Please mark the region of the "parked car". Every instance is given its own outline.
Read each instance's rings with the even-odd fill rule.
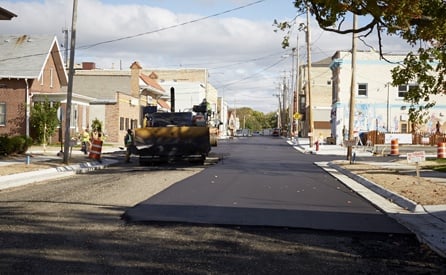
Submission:
[[[280,134],[280,129],[279,128],[275,128],[272,133],[272,136],[279,136]]]

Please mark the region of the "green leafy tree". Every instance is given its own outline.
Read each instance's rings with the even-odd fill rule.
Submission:
[[[398,36],[404,40],[413,47],[417,46],[415,51],[410,51],[403,62],[392,71],[393,86],[405,85],[409,83],[417,83],[419,87],[415,87],[406,95],[405,100],[411,103],[409,114],[412,123],[419,123],[423,121],[423,117],[428,109],[436,104],[431,100],[430,95],[444,94],[446,90],[446,82],[444,78],[446,74],[446,1],[442,0],[425,0],[421,1],[405,0],[394,1],[390,0],[295,0],[294,4],[299,13],[304,13],[308,10],[316,19],[320,27],[324,30],[341,34],[356,33],[361,34],[360,38],[376,33],[378,37],[380,55],[385,59],[382,49],[382,34]],[[344,23],[353,13],[364,18],[363,23],[355,29]],[[276,28],[286,31],[292,25],[288,22],[275,22]],[[282,43],[283,47],[289,47],[289,37],[285,36]]]
[[[102,122],[97,118],[95,118],[92,122],[91,127],[93,132],[94,131],[100,133],[102,133],[102,127],[103,129]]]
[[[59,125],[59,121],[57,115],[57,111],[60,106],[60,102],[50,102],[46,99],[45,101],[39,102],[35,102],[31,110],[30,119],[30,124],[33,131],[36,136],[36,140],[41,144],[47,144],[50,136],[54,134],[56,130]]]
[[[254,110],[248,107],[243,107],[241,108],[237,108],[236,112],[237,116],[240,120],[240,127],[244,127],[253,131],[258,131],[269,128],[274,128],[277,123],[276,113],[271,113],[265,114],[262,112]]]

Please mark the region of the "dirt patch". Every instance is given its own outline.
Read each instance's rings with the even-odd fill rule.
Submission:
[[[353,164],[341,161],[335,163],[339,166],[365,178],[370,181],[384,188],[422,205],[446,205],[446,184],[444,182],[439,182],[427,177],[423,177],[423,173],[418,177],[411,172],[382,167],[380,166],[362,163],[358,162]],[[429,166],[434,166],[436,162],[425,162],[421,168]]]
[[[30,163],[26,164],[24,160],[24,156],[8,156],[10,157],[1,158],[0,161],[2,160],[10,162],[12,164],[0,166],[0,176],[2,176],[14,174],[34,171],[52,168],[55,168],[68,165],[64,164],[62,157],[58,158],[53,157],[43,161],[41,160],[37,160],[32,157],[30,159]],[[69,165],[82,163],[84,162],[93,161],[85,156],[76,155],[69,158],[68,166]]]

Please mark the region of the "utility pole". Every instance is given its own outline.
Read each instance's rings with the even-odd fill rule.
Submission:
[[[309,19],[310,15],[309,6],[307,6],[306,19],[306,32],[307,54],[307,78],[306,89],[308,101],[308,108],[309,130],[309,146],[313,148],[314,135],[315,135],[314,131],[313,110],[311,92],[311,57],[310,36],[310,30]]]
[[[349,130],[349,141],[350,141],[354,140],[354,119],[355,107],[356,85],[356,50],[357,52],[356,45],[356,35],[355,31],[357,27],[357,16],[358,15],[354,14],[353,21],[352,45],[351,62],[351,80],[350,95]],[[347,155],[347,159],[352,163],[353,159],[352,158],[352,144],[349,142],[348,145]]]
[[[77,10],[77,0],[73,0],[72,28],[71,33],[70,53],[69,68],[69,76],[67,92],[66,114],[65,125],[64,153],[63,162],[68,165],[69,148],[70,138],[71,111],[73,87],[74,66],[75,48],[76,32]]]
[[[300,112],[298,105],[299,95],[299,74],[300,70],[299,53],[299,32],[297,32],[297,36],[296,37],[297,41],[296,46],[296,67],[295,65],[296,70],[295,75],[294,94],[293,103],[294,108],[293,119],[294,117],[294,113],[296,113]],[[294,132],[299,132],[299,122],[298,120],[294,122],[294,119],[293,121],[294,125],[293,126]]]
[[[286,111],[288,92],[288,87],[286,81],[286,77],[283,78],[282,95],[282,113],[281,111],[282,116],[281,121],[282,119],[282,128],[288,127],[287,126],[287,115]],[[281,129],[282,134],[283,132],[283,130],[285,129]]]

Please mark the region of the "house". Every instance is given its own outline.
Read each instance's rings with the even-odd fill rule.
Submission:
[[[0,20],[10,20],[14,17],[17,17],[17,15],[13,13],[8,10],[4,9],[5,8],[0,7]]]
[[[374,130],[385,132],[409,133],[413,131],[427,132],[431,133],[435,131],[437,123],[443,133],[446,129],[446,95],[433,95],[430,99],[436,102],[436,106],[429,110],[426,124],[417,126],[415,130],[410,122],[408,113],[410,104],[404,100],[404,96],[412,86],[418,83],[411,83],[397,87],[391,85],[392,78],[391,71],[397,63],[403,60],[406,55],[385,55],[386,59],[393,62],[390,63],[382,59],[378,52],[372,51],[358,51],[356,59],[356,81],[354,89],[355,96],[354,125],[353,131],[357,134]],[[341,133],[348,132],[350,112],[350,84],[352,75],[351,64],[351,51],[336,51],[329,66],[332,72],[332,106],[330,115],[331,127],[331,135],[336,138],[336,143],[341,144],[346,137]]]
[[[88,62],[84,62],[81,69],[76,69],[73,78],[73,91],[88,97],[95,98],[90,103],[90,119],[83,124],[83,128],[89,128],[92,121],[96,119],[102,122],[103,129],[102,130],[106,136],[106,142],[117,143],[122,143],[127,130],[139,127],[143,124],[142,115],[142,108],[151,105],[157,105],[161,108],[168,108],[169,107],[161,97],[165,96],[165,91],[156,81],[153,75],[143,73],[141,65],[136,61],[131,64],[129,70],[109,70],[97,69],[94,63]]]
[[[36,102],[42,101],[57,102],[62,103],[61,110],[65,110],[66,102],[66,93],[62,88],[67,86],[68,79],[56,36],[34,35],[0,35],[0,135],[23,135],[30,136],[30,127],[29,123],[30,113],[30,107]],[[72,112],[73,117],[71,122],[74,129],[80,122],[88,116],[88,106],[91,99],[77,94],[73,94],[73,100],[74,106]],[[64,133],[60,132],[59,140],[62,140]],[[61,129],[65,129],[64,124]]]
[[[310,87],[311,93],[311,105],[309,101],[310,99],[307,92],[308,67],[306,64],[299,67],[298,80],[298,87],[297,104],[301,119],[297,123],[297,128],[300,135],[305,137],[312,135],[316,138],[320,136],[326,137],[330,137],[331,133],[330,115],[332,103],[331,95],[332,91],[332,73],[329,67],[332,61],[330,57],[313,63],[312,62],[310,75],[311,75]],[[310,105],[312,110],[313,127],[313,133],[310,133],[310,123],[309,119]]]

